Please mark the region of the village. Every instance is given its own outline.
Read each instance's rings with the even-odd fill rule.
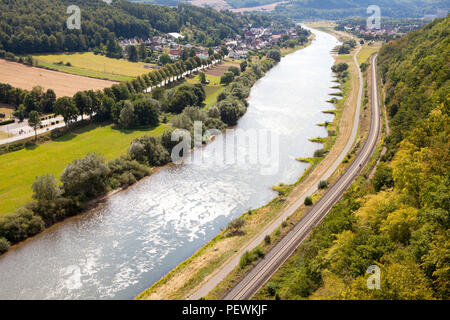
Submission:
[[[280,40],[284,38],[292,40],[298,38],[298,32],[295,27],[282,29],[262,28],[257,28],[250,25],[243,31],[242,35],[238,35],[233,39],[229,38],[224,40],[224,44],[228,50],[228,57],[234,59],[245,59],[250,51],[256,52],[278,44]],[[156,62],[162,54],[167,54],[173,62],[183,58],[182,55],[184,50],[195,50],[196,55],[201,59],[207,59],[213,54],[219,51],[224,46],[219,46],[208,48],[200,45],[198,46],[191,43],[181,44],[184,36],[179,33],[174,32],[158,36],[151,37],[147,39],[141,39],[137,38],[121,40],[119,43],[126,57],[127,53],[126,47],[133,46],[139,46],[143,44],[147,49],[152,51]]]

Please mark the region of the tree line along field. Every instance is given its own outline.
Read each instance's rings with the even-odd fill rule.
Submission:
[[[0,166],[9,169],[0,171],[0,216],[11,212],[19,206],[31,200],[32,192],[31,186],[37,177],[46,173],[54,174],[57,179],[66,166],[74,160],[81,158],[91,152],[102,153],[108,161],[126,153],[133,140],[144,135],[161,136],[165,129],[169,128],[170,124],[162,124],[156,128],[140,129],[121,129],[112,124],[101,124],[93,123],[86,126],[72,131],[61,137],[47,143],[30,148],[5,154],[0,156]],[[205,75],[210,84],[204,85],[206,98],[204,102],[206,109],[216,103],[218,94],[226,88],[220,84],[220,76],[209,74],[214,70],[208,70]],[[200,79],[198,75],[188,77],[174,88],[180,87],[185,84],[192,85],[199,83]]]
[[[84,53],[46,54],[33,56],[39,66],[59,71],[88,77],[111,80],[114,81],[127,81],[131,80],[135,77],[141,75],[150,71],[149,66],[154,66],[150,64],[141,62],[133,62],[123,59],[115,59],[100,55],[96,55],[91,52],[86,52]]]
[[[0,170],[0,216],[11,212],[19,206],[30,200],[32,195],[31,185],[35,181],[36,177],[48,173],[53,174],[58,178],[66,166],[74,160],[81,158],[91,152],[102,153],[108,161],[125,154],[132,140],[144,135],[160,136],[169,125],[163,124],[155,128],[126,130],[110,124],[91,124],[72,131],[59,138],[47,143],[5,154],[0,156],[0,166],[6,170]]]

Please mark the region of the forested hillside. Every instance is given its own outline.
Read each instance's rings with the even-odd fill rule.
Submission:
[[[384,46],[379,54],[379,68],[382,74],[386,96],[386,101],[392,132],[386,143],[388,153],[377,166],[375,175],[370,180],[365,176],[355,183],[300,248],[294,257],[289,260],[260,294],[264,299],[278,296],[283,299],[322,298],[349,299],[450,299],[450,160],[449,127],[450,67],[449,42],[450,18],[436,20],[423,28]],[[380,266],[381,273],[381,285],[379,290],[369,290],[366,285],[369,274],[365,271],[372,265]]]
[[[0,49],[16,53],[50,52],[67,50],[72,51],[82,51],[104,45],[119,38],[148,37],[158,33],[177,32],[187,29],[196,35],[195,40],[199,43],[209,45],[217,45],[225,38],[241,33],[244,25],[251,23],[256,26],[266,26],[270,24],[270,18],[257,15],[247,15],[239,16],[230,12],[218,12],[212,9],[203,8],[182,4],[177,7],[170,7],[148,4],[131,3],[124,0],[116,0],[110,5],[100,0],[0,0]],[[81,30],[69,30],[66,26],[66,20],[70,17],[66,9],[71,5],[78,5],[81,10]]]
[[[340,19],[353,16],[358,16],[367,17],[367,8],[371,5],[378,5],[381,9],[381,13],[383,17],[394,17],[398,18],[415,17],[423,17],[424,14],[436,14],[438,8],[448,8],[450,6],[449,1],[415,0],[360,0],[356,1],[350,0],[290,0],[288,4],[278,6],[276,12],[281,13],[296,19],[308,19],[312,18],[329,19]]]

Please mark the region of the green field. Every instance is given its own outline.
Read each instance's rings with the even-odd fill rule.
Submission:
[[[206,74],[206,80],[211,82],[209,84],[204,86],[206,96],[205,103],[205,108],[209,108],[217,102],[217,97],[225,88],[225,86],[220,85],[220,78],[219,76],[215,76],[209,75]],[[181,85],[185,83],[191,84],[195,84],[200,83],[200,80],[199,75],[197,75],[191,78],[186,78],[186,81],[183,83],[179,85]]]
[[[372,54],[378,52],[381,47],[381,43],[374,43],[371,45],[364,44],[360,51],[358,55],[358,63],[361,64],[364,62],[366,62]]]
[[[12,212],[19,206],[31,200],[32,193],[31,186],[36,177],[48,173],[54,174],[58,178],[66,166],[75,159],[81,158],[91,152],[97,152],[102,154],[109,160],[113,159],[125,154],[132,140],[146,134],[155,135],[161,135],[168,125],[161,125],[156,128],[150,129],[128,130],[117,129],[114,125],[108,124],[101,125],[91,124],[85,127],[78,129],[55,140],[35,147],[6,154],[0,156],[0,201],[0,215]]]
[[[43,67],[58,71],[84,76],[115,81],[128,81],[139,75],[150,72],[152,69],[143,67],[150,64],[139,62],[134,63],[124,59],[115,59],[100,55],[96,55],[90,51],[85,53],[60,54],[36,55],[32,57],[37,60],[37,65]],[[70,63],[72,66],[66,66],[65,63]],[[63,64],[58,64],[59,62],[63,62]]]
[[[102,154],[109,160],[113,159],[125,154],[132,140],[143,135],[148,134],[159,136],[169,125],[163,124],[156,128],[136,130],[122,130],[111,124],[91,124],[85,127],[75,130],[53,141],[30,148],[6,154],[0,156],[0,168],[7,168],[0,171],[0,215],[12,212],[19,206],[31,200],[32,193],[31,186],[36,177],[48,173],[53,174],[58,178],[66,166],[75,159],[81,158],[90,152],[97,152]],[[220,84],[220,77],[207,75],[206,77],[210,82],[205,88],[206,98],[205,103],[207,108],[216,103],[218,94],[226,88]],[[199,82],[199,76],[197,75],[191,78],[187,78],[183,83],[194,84]]]

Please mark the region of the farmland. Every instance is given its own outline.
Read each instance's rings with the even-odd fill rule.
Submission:
[[[8,213],[31,199],[32,193],[31,186],[37,176],[49,173],[59,177],[65,167],[72,161],[83,157],[91,152],[97,152],[103,154],[106,159],[110,160],[125,154],[132,140],[143,135],[148,134],[157,136],[162,134],[167,125],[161,125],[155,128],[132,130],[122,130],[111,124],[103,125],[92,124],[73,131],[53,141],[0,156],[0,167],[8,170],[0,170],[0,215]]]
[[[151,64],[140,62],[130,62],[124,59],[115,59],[100,55],[96,55],[90,51],[85,53],[36,55],[32,57],[37,61],[39,66],[62,72],[89,77],[112,80],[113,81],[127,81],[139,75],[150,72],[152,70],[144,66],[151,66]]]
[[[65,96],[72,96],[79,91],[92,89],[96,90],[111,86],[115,82],[97,79],[88,78],[76,75],[73,75],[65,73],[26,66],[22,64],[8,61],[0,59],[0,78],[2,83],[7,83],[15,87],[30,90],[35,86],[39,85],[46,89],[53,89],[58,97]]]

